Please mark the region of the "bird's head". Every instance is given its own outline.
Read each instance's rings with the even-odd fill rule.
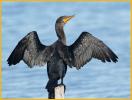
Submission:
[[[70,16],[62,16],[57,19],[56,23],[64,26],[68,21],[74,17],[74,15]]]

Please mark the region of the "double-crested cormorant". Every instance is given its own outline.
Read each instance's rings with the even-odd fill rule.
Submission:
[[[112,62],[117,62],[118,57],[116,55],[109,47],[100,40],[89,33],[87,32],[82,32],[78,39],[71,45],[69,46],[66,45],[66,39],[63,28],[66,23],[72,18],[75,16],[62,16],[58,18],[55,25],[55,29],[58,37],[58,39],[56,42],[49,46],[44,45],[41,43],[37,34],[37,32],[33,31],[29,33],[22,39],[19,42],[7,60],[9,65],[14,65],[18,63],[22,60],[31,68],[36,65],[41,66],[43,66],[46,62],[47,64],[47,71],[49,79],[46,88],[48,90],[49,94],[49,98],[54,98],[54,87],[58,85],[58,80],[61,79],[61,84],[63,84],[63,79],[66,73],[67,69],[67,65],[71,67],[76,67],[78,70],[93,58],[95,58],[102,61],[103,62],[109,62],[114,61]]]

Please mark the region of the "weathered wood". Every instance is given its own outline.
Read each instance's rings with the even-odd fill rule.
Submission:
[[[56,87],[55,88],[55,99],[64,99],[64,85],[60,85]]]

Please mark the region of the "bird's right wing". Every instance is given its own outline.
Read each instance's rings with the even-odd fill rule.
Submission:
[[[30,67],[32,67],[36,65],[41,66],[42,66],[49,60],[52,55],[54,48],[53,50],[52,46],[48,46],[42,45],[38,37],[37,32],[34,31],[29,33],[22,39],[21,39],[11,54],[7,60],[8,64],[10,65],[14,65],[18,63],[22,60]]]
[[[75,42],[70,46],[68,46],[68,50],[70,55],[69,59],[70,58],[69,62],[68,60],[67,63],[69,66],[73,66],[77,68],[78,69],[79,69],[85,64],[91,60],[93,58],[95,58],[102,61],[103,62],[107,61],[108,62],[112,62],[110,61],[117,62],[118,57],[116,55],[109,47],[100,40],[99,39],[95,37],[91,34],[87,32],[83,32]]]

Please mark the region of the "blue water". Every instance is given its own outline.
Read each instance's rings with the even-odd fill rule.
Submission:
[[[56,20],[59,16],[66,15],[77,15],[71,20],[69,21],[65,27],[65,31],[67,39],[67,45],[72,44],[78,37],[82,31],[87,31],[91,33],[95,36],[102,40],[118,55],[119,59],[118,63],[103,63],[95,59],[91,59],[93,60],[87,64],[79,71],[74,68],[68,68],[68,71],[64,80],[64,82],[67,87],[65,98],[130,98],[130,7],[129,3],[121,2],[123,3],[107,3],[103,2],[99,3],[53,3],[11,3],[4,2],[6,3],[2,3],[2,49],[3,53],[2,62],[2,94],[3,98],[47,98],[47,91],[45,90],[45,86],[48,80],[46,66],[39,68],[40,67],[35,67],[31,69],[27,67],[27,65],[22,61],[18,64],[14,66],[9,67],[6,61],[8,57],[20,39],[25,36],[28,32],[33,31],[37,31],[41,41],[46,45],[49,45],[56,41],[57,37],[54,29],[54,25]]]

